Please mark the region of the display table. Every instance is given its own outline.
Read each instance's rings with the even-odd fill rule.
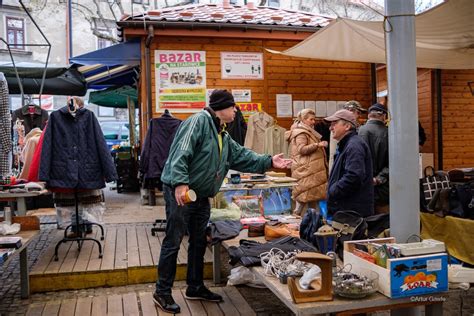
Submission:
[[[49,193],[46,189],[41,191],[37,191],[22,193],[13,193],[0,191],[0,201],[12,202],[16,201],[17,203],[17,209],[18,215],[22,216],[26,215],[26,210],[27,212],[25,198],[30,197],[34,197],[38,196]]]
[[[30,293],[29,286],[29,277],[28,262],[27,247],[30,242],[40,233],[39,229],[35,230],[21,231],[15,235],[8,235],[14,237],[22,237],[22,244],[21,248],[15,250],[15,252],[9,256],[7,260],[3,263],[6,265],[11,261],[13,257],[19,254],[20,258],[19,265],[20,263],[20,275],[21,297],[22,299],[28,298]]]
[[[425,315],[430,316],[442,315],[442,305],[448,294],[432,294],[425,296],[416,296],[416,299],[411,298],[391,299],[381,294],[377,293],[362,299],[353,300],[340,298],[334,294],[334,301],[316,302],[296,304],[292,301],[287,284],[281,284],[277,278],[265,275],[262,267],[251,267],[249,268],[291,311],[297,315],[315,315],[331,313],[338,315],[349,315],[361,313],[368,313],[383,310],[389,310],[403,308],[408,308],[425,305]],[[220,254],[220,247],[223,246],[226,250],[231,246],[238,246],[240,239],[245,239],[265,242],[264,237],[250,238],[247,237],[247,230],[243,230],[238,237],[225,241],[215,246],[214,251],[214,258],[216,258],[216,253]],[[216,265],[220,265],[220,260]]]
[[[448,253],[458,259],[468,263],[474,265],[474,247],[473,238],[468,238],[474,233],[474,220],[459,218],[448,216],[442,218],[432,214],[421,212],[420,217],[422,227],[421,232],[421,237],[424,239],[433,239],[445,242]]]

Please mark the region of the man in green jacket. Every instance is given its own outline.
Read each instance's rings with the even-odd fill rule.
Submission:
[[[204,254],[207,246],[206,229],[210,215],[210,208],[209,199],[217,194],[229,169],[246,172],[263,173],[272,167],[277,168],[290,168],[291,160],[283,158],[283,154],[272,156],[258,154],[240,145],[232,139],[224,129],[225,124],[232,122],[235,116],[235,104],[232,94],[225,90],[216,90],[210,95],[209,106],[202,111],[192,116],[182,123],[171,145],[170,152],[161,177],[166,205],[166,214],[167,220],[166,235],[162,244],[158,266],[158,279],[153,297],[158,307],[167,312],[180,313],[180,307],[173,299],[171,292],[176,272],[177,256],[183,236],[187,230],[189,234],[186,299],[204,300],[216,302],[222,301],[222,297],[206,288],[203,282]],[[196,201],[185,204],[185,194],[190,189],[194,190],[197,196]]]

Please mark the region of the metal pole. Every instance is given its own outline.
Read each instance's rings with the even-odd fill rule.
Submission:
[[[441,69],[437,69],[435,73],[436,90],[437,98],[437,128],[438,160],[438,170],[443,170],[443,150],[444,152],[443,143],[443,125],[442,92],[442,80],[441,75],[442,77]]]
[[[389,157],[390,179],[390,233],[400,242],[406,242],[409,237],[414,234],[419,235],[420,231],[419,202],[419,177],[418,113],[417,94],[417,78],[415,36],[414,0],[385,0],[385,13],[387,17],[384,25],[385,31],[388,85],[388,91],[390,91],[390,109],[392,116],[389,128]]]
[[[69,38],[68,45],[69,51],[68,62],[69,64],[69,59],[73,57],[73,49],[72,26],[72,0],[68,0],[68,15],[67,19],[68,27],[68,40]]]

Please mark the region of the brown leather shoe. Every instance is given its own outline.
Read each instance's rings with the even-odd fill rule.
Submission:
[[[297,237],[299,238],[299,231],[288,228],[289,227],[285,224],[280,224],[282,223],[275,225],[265,225],[265,240],[269,241],[275,239],[282,237],[288,236]]]
[[[264,236],[264,231],[265,223],[256,223],[252,224],[249,224],[248,231],[248,237],[259,237]]]

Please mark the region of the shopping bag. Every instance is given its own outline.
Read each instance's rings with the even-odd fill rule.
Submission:
[[[420,206],[422,210],[429,210],[428,205],[434,196],[436,191],[440,189],[450,189],[450,183],[449,178],[447,174],[443,172],[439,172],[435,173],[433,167],[429,166],[424,169],[424,177],[420,181],[420,201],[421,205]]]

